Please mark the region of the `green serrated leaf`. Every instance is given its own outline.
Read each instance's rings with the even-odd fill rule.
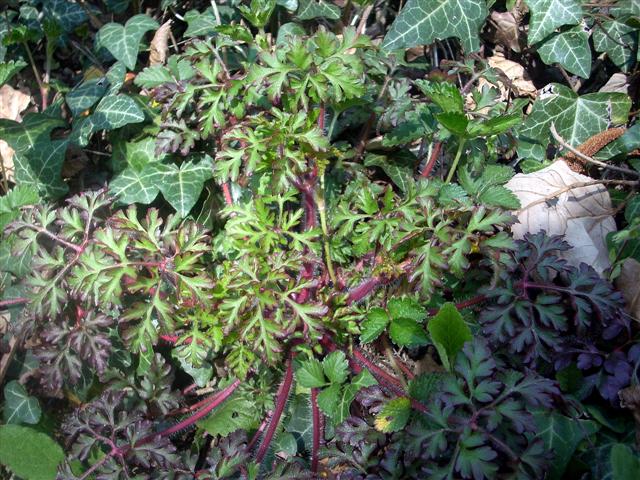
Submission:
[[[531,12],[531,17],[528,38],[529,45],[539,42],[552,33],[559,27],[566,25],[576,25],[582,20],[583,16],[582,10],[578,1],[574,0],[524,0]]]
[[[215,436],[219,435],[224,437],[240,429],[245,430],[256,428],[259,421],[256,416],[256,409],[254,404],[248,400],[235,395],[221,405],[215,408],[205,419],[198,422],[197,425],[211,435]]]
[[[37,204],[39,200],[39,196],[37,190],[30,186],[26,185],[20,185],[15,187],[4,195],[0,197],[0,230],[3,230],[5,226],[19,216],[21,207]]]
[[[388,401],[382,408],[375,418],[375,425],[376,429],[384,433],[389,433],[399,431],[405,427],[411,415],[411,402],[409,398],[405,397],[400,397]]]
[[[590,76],[592,60],[591,57],[591,49],[589,45],[589,34],[581,24],[566,31],[555,33],[544,40],[538,47],[538,52],[543,61],[549,65],[556,63],[564,67],[567,71],[586,79]]]
[[[427,327],[432,340],[438,351],[441,360],[444,366],[449,370],[453,364],[457,355],[461,351],[464,344],[472,339],[472,335],[470,329],[464,321],[462,316],[453,303],[445,303],[436,315],[436,316],[429,320]]]
[[[391,26],[380,47],[384,50],[390,50],[430,44],[435,40],[441,40],[451,37],[458,38],[467,53],[480,49],[479,31],[488,13],[487,6],[485,0],[408,0]]]
[[[420,324],[414,320],[407,318],[399,318],[391,321],[389,329],[389,336],[394,343],[399,346],[418,346],[428,344],[428,336]]]
[[[361,322],[361,332],[360,339],[361,343],[369,343],[376,339],[386,328],[390,320],[386,311],[379,307],[373,307],[368,313],[366,318]]]
[[[492,186],[482,191],[479,197],[484,204],[491,206],[499,207],[510,210],[516,210],[520,208],[520,202],[517,196],[513,192],[502,186]]]
[[[348,364],[345,353],[339,350],[336,350],[325,357],[322,362],[323,370],[327,378],[333,383],[344,383],[348,375]]]
[[[409,182],[412,177],[413,171],[413,165],[408,164],[408,162],[392,161],[388,157],[380,155],[371,154],[366,156],[365,161],[365,166],[376,166],[382,168],[385,173],[399,189],[405,192],[407,191]]]
[[[411,319],[417,322],[423,322],[427,317],[427,313],[424,307],[415,298],[407,297],[402,298],[392,298],[387,304],[387,308],[392,319],[405,318]]]
[[[309,388],[316,388],[325,386],[327,382],[324,375],[324,371],[321,362],[315,359],[311,359],[301,362],[295,373],[297,383],[302,387]]]
[[[145,33],[152,30],[156,30],[159,26],[155,20],[144,14],[139,14],[130,18],[124,26],[117,23],[109,23],[103,26],[98,32],[96,36],[96,48],[105,48],[112,54],[114,58],[122,62],[129,70],[134,70],[136,63],[141,41]]]
[[[55,480],[58,466],[65,458],[62,448],[50,437],[31,428],[15,425],[0,425],[0,464],[4,465],[16,475],[25,480]]]

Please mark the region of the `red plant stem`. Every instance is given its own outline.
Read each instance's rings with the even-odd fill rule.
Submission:
[[[209,403],[203,408],[191,416],[160,432],[151,434],[144,437],[134,444],[135,448],[150,442],[158,436],[165,437],[189,427],[210,413],[215,408],[231,396],[241,383],[237,378],[234,382],[219,392],[208,398]]]
[[[46,235],[53,240],[73,250],[78,253],[82,253],[84,250],[84,246],[80,245],[74,244],[63,239],[51,232],[45,228],[40,228],[34,228],[38,232]]]
[[[368,369],[381,384],[399,396],[409,398],[411,403],[412,408],[423,413],[429,413],[428,408],[420,402],[414,399],[409,397],[400,383],[397,379],[386,372],[366,358],[357,348],[353,348],[354,357]],[[360,369],[354,369],[354,373],[359,373]]]
[[[370,293],[382,283],[382,278],[378,276],[375,276],[364,281],[359,285],[355,287],[349,291],[348,296],[346,300],[347,305],[350,305],[359,301],[366,297]]]
[[[266,417],[261,423],[258,429],[253,436],[247,446],[248,451],[252,450],[255,445],[259,439],[262,433],[266,427],[268,422]]]
[[[313,425],[313,436],[312,451],[311,470],[313,474],[317,473],[318,467],[318,456],[322,434],[321,415],[317,402],[317,388],[311,388],[311,401]]]
[[[317,122],[318,122],[318,127],[324,134],[325,122],[325,107],[324,103],[321,103],[319,107],[319,114]]]
[[[423,169],[420,175],[423,178],[427,178],[431,173],[440,154],[442,146],[442,142],[436,142],[433,147],[431,155],[427,163]]]
[[[18,298],[14,298],[0,301],[0,310],[8,308],[12,306],[15,306],[25,304],[29,302],[29,299],[22,297],[16,297]]]
[[[398,358],[396,358],[395,361],[397,365],[407,377],[409,380],[413,380],[415,378],[415,374],[411,371],[407,365]]]
[[[223,197],[224,195],[225,202],[228,206],[232,206],[233,205],[233,201],[230,190],[229,183],[225,181],[222,185]]]
[[[275,433],[286,404],[289,395],[293,380],[293,369],[292,356],[290,356],[288,360],[284,378],[279,388],[276,400],[274,411],[271,420],[256,454],[256,462],[260,463],[263,461]]]
[[[457,309],[461,309],[468,308],[477,304],[485,302],[488,299],[483,295],[478,295],[480,296],[473,297],[464,301],[455,304]],[[438,314],[439,308],[433,308],[428,310],[428,315],[433,315]]]

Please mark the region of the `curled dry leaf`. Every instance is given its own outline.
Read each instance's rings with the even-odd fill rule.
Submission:
[[[149,62],[150,66],[159,65],[163,65],[166,60],[168,49],[168,42],[171,31],[172,20],[168,20],[156,31],[150,45],[150,51]]]
[[[488,58],[488,62],[491,67],[502,72],[510,85],[505,85],[501,83],[499,86],[501,91],[502,96],[506,99],[507,88],[510,87],[516,96],[526,96],[535,97],[538,91],[523,66],[518,63],[506,59],[501,55],[495,55]]]
[[[31,100],[31,96],[19,90],[15,89],[8,85],[4,85],[0,90],[0,118],[17,121],[21,121],[21,113],[28,107]],[[0,139],[0,154],[7,177],[7,180],[12,180],[14,175],[13,160],[14,150],[4,141]]]
[[[619,276],[616,280],[616,287],[623,293],[629,313],[638,321],[640,321],[640,262],[632,258],[627,258],[622,265],[621,271]]]
[[[489,39],[494,43],[501,44],[509,48],[515,52],[521,52],[519,26],[519,22],[513,12],[502,12],[492,11],[487,23]]]
[[[561,254],[570,264],[577,266],[584,261],[600,273],[610,266],[605,239],[608,233],[617,230],[612,214],[610,195],[605,187],[592,178],[572,171],[564,160],[558,160],[550,166],[532,173],[515,175],[506,185],[520,200],[522,208],[515,212],[519,222],[512,226],[512,232],[516,238],[522,238],[527,233],[534,233],[543,230],[552,235],[564,235],[566,241],[575,247]]]
[[[623,73],[619,72],[613,74],[604,86],[600,88],[599,92],[621,93],[628,94],[629,82],[627,76]]]

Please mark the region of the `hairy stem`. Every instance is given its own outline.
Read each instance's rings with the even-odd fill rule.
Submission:
[[[15,306],[25,304],[29,302],[29,299],[22,297],[16,297],[18,298],[14,298],[0,301],[0,310],[1,310]]]
[[[442,142],[435,142],[432,149],[430,157],[427,163],[420,174],[421,178],[428,178],[430,175],[440,154],[442,147]]]
[[[319,451],[322,433],[321,418],[321,414],[317,402],[317,388],[311,388],[311,401],[313,425],[313,436],[312,451],[311,470],[313,474],[317,473],[318,467],[318,453]]]
[[[287,366],[283,380],[279,388],[272,417],[261,444],[260,445],[256,454],[256,462],[261,463],[264,459],[275,433],[286,404],[291,388],[293,381],[293,366],[291,355],[287,361]]]
[[[364,281],[359,285],[349,291],[348,296],[346,301],[347,305],[351,305],[352,303],[356,303],[360,301],[364,298],[382,283],[382,277],[374,276]]]
[[[211,396],[209,400],[210,402],[200,410],[191,416],[160,432],[148,435],[139,440],[134,446],[137,447],[148,443],[158,436],[165,437],[173,434],[179,431],[189,427],[207,415],[215,408],[231,396],[241,383],[237,378],[234,382],[219,392]]]

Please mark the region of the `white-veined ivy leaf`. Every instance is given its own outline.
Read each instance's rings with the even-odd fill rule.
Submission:
[[[221,405],[217,407],[204,419],[198,422],[197,425],[205,430],[211,435],[215,436],[220,435],[224,437],[239,429],[248,430],[257,427],[258,420],[256,416],[257,411],[254,404],[248,400],[235,395]]]
[[[360,338],[360,343],[369,343],[376,339],[386,328],[390,320],[386,311],[379,307],[374,307],[369,310],[366,317],[362,322],[360,326],[361,333]]]
[[[62,180],[60,176],[68,141],[64,140],[51,141],[50,137],[52,129],[64,126],[65,122],[59,118],[54,118],[42,113],[28,113],[21,123],[5,119],[0,119],[0,137],[4,140],[15,150],[14,163],[16,180],[19,185],[30,186],[38,190],[43,197],[51,199],[58,198],[68,192],[68,187]]]
[[[408,187],[408,182],[412,179],[414,164],[415,166],[415,157],[413,163],[407,160],[406,156],[403,158],[399,156],[394,161],[383,155],[370,154],[365,157],[365,166],[376,166],[381,168],[385,173],[401,191],[406,192]]]
[[[549,65],[555,63],[559,64],[568,71],[583,78],[588,78],[590,74],[592,61],[591,54],[591,49],[589,45],[589,35],[582,26],[582,24],[565,31],[552,34],[541,43],[538,47],[538,52],[543,62]]]
[[[382,408],[376,416],[374,421],[376,429],[384,433],[389,433],[399,431],[405,427],[411,415],[411,402],[409,398],[405,397],[400,397],[389,400]]]
[[[530,9],[531,15],[528,37],[528,43],[531,44],[539,42],[552,33],[559,27],[566,25],[576,25],[583,19],[583,13],[580,5],[577,0],[524,0]]]
[[[313,439],[313,424],[311,408],[311,403],[307,394],[293,395],[289,403],[289,408],[290,414],[287,422],[284,426],[285,431],[291,433],[296,437],[299,451],[310,451]]]
[[[210,8],[201,13],[196,10],[189,10],[184,16],[184,21],[188,24],[187,29],[184,34],[184,38],[190,38],[198,36],[206,36],[214,34],[217,23],[216,18]]]
[[[111,167],[113,171],[118,173],[123,171],[127,168],[131,168],[137,171],[142,171],[148,164],[156,162],[161,162],[166,159],[168,155],[165,152],[158,156],[155,152],[156,144],[154,137],[148,137],[141,140],[128,142],[122,141],[113,142],[113,151],[111,161]]]
[[[385,37],[381,46],[382,50],[390,50],[430,44],[435,40],[441,40],[451,37],[458,37],[466,53],[478,50],[480,46],[479,31],[487,16],[488,12],[485,0],[408,0],[398,15]]]
[[[428,337],[421,325],[414,320],[406,318],[399,318],[391,321],[389,329],[389,336],[394,343],[399,346],[419,346],[428,344]]]
[[[187,215],[198,199],[203,189],[204,182],[213,177],[213,162],[210,156],[204,156],[206,157],[198,162],[190,161],[184,162],[177,166],[174,164],[163,164],[159,163],[154,165],[161,176],[160,189],[164,197],[182,218]]]
[[[17,424],[20,423],[37,424],[41,415],[41,409],[36,397],[30,396],[24,387],[17,381],[14,380],[7,383],[4,388],[4,397],[5,401],[3,414],[5,422],[9,424],[13,423]]]
[[[623,71],[628,73],[635,62],[638,49],[638,33],[636,29],[618,20],[611,20],[599,23],[594,26],[593,37],[594,48],[598,52],[605,52],[609,57],[613,63]]]
[[[132,97],[122,94],[104,97],[99,103],[91,117],[94,132],[100,130],[112,130],[126,125],[132,123],[138,123],[144,120],[144,112]]]
[[[546,412],[538,412],[534,414],[535,421],[538,428],[538,437],[543,440],[547,451],[554,452],[554,461],[552,462],[549,474],[549,478],[553,480],[558,480],[563,477],[564,472],[574,452],[578,445],[583,439],[599,430],[599,426],[596,422],[589,420],[580,420],[567,417],[558,413],[552,413]]]
[[[8,62],[4,62],[0,63],[0,87],[9,81],[12,77],[26,66],[28,64],[22,60],[12,60]]]
[[[340,8],[323,0],[299,0],[299,5],[296,13],[296,17],[301,20],[308,20],[320,17],[323,17],[332,20],[336,20],[340,18]]]
[[[109,85],[109,89],[106,95],[113,95],[117,94],[124,83],[126,74],[126,68],[123,63],[118,61],[112,65],[110,69],[106,72],[106,79]]]
[[[324,373],[329,380],[334,383],[343,383],[346,379],[348,375],[348,363],[346,359],[346,355],[341,350],[336,350],[325,357],[322,362],[322,365]]]
[[[298,7],[298,0],[276,0],[276,4],[281,6],[292,12],[296,10]]]
[[[122,13],[129,7],[130,0],[103,0],[109,11],[115,13]],[[166,8],[163,5],[162,9]]]
[[[328,383],[327,382],[324,375],[324,371],[321,363],[316,359],[308,359],[300,363],[295,372],[296,381],[301,387],[310,388],[316,388],[324,386]]]
[[[65,100],[70,109],[73,116],[76,116],[82,112],[92,107],[106,92],[109,85],[106,78],[99,78],[85,81],[76,88],[70,91],[66,96]]]
[[[427,328],[444,366],[449,370],[453,364],[457,355],[462,349],[465,342],[472,340],[472,333],[453,303],[445,303],[434,317],[429,320]]]
[[[103,26],[98,32],[96,36],[96,48],[104,47],[112,54],[115,59],[121,61],[129,70],[133,70],[135,67],[141,40],[146,32],[157,29],[159,26],[155,20],[144,14],[139,14],[130,18],[124,26],[117,23],[109,23]]]
[[[159,192],[159,184],[162,180],[162,176],[152,163],[140,171],[132,168],[127,168],[115,177],[109,184],[110,191],[124,204],[130,204],[135,203],[148,204],[154,201]]]
[[[618,0],[611,8],[611,13],[614,17],[618,18],[624,15],[631,15],[640,16],[640,3],[636,0]]]
[[[63,450],[52,438],[32,428],[16,425],[0,425],[0,464],[4,465],[16,475],[24,480],[55,480],[58,467],[65,457]]]
[[[44,18],[54,20],[65,32],[69,32],[88,21],[88,17],[86,12],[78,2],[70,0],[48,0],[43,3],[43,8]],[[92,8],[91,6],[87,5],[87,8]]]
[[[552,141],[550,130],[551,123],[555,124],[557,131],[562,138],[572,146],[577,147],[594,135],[607,129],[612,125],[618,125],[626,123],[631,105],[629,97],[622,93],[592,93],[579,96],[568,87],[557,84],[552,84],[546,88],[551,89],[551,93],[548,97],[536,100],[531,111],[522,126],[515,131],[519,141],[518,146],[518,153],[520,157],[543,161],[546,156],[547,145]]]

